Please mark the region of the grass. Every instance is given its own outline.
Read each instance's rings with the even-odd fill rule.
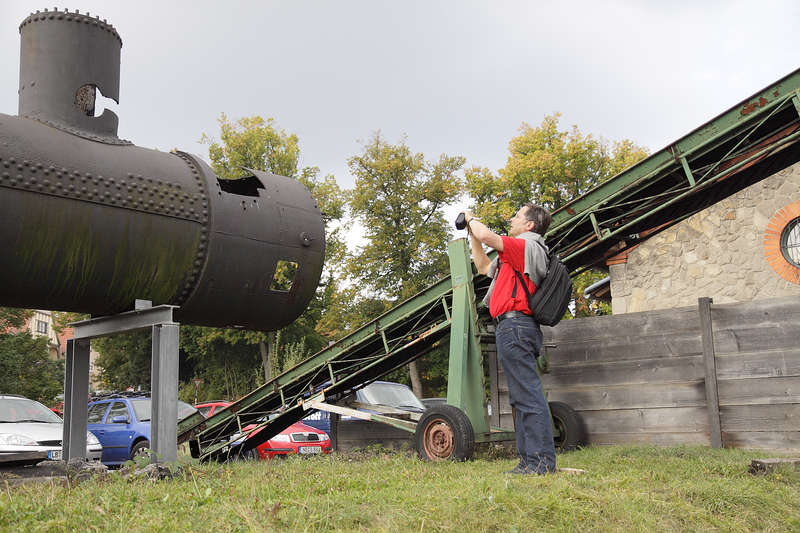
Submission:
[[[130,533],[141,531],[317,531],[334,530],[417,531],[637,531],[800,531],[800,472],[785,468],[759,477],[746,472],[751,459],[776,455],[761,451],[723,450],[695,447],[602,447],[590,448],[559,456],[559,466],[586,469],[585,475],[514,476],[503,474],[517,461],[484,453],[468,463],[424,463],[407,454],[379,451],[359,454],[226,464],[185,464],[183,477],[169,482],[130,478],[117,474],[71,487],[46,484],[4,488],[0,497],[0,531],[110,531]]]

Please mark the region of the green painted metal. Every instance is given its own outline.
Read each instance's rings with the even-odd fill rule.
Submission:
[[[463,410],[471,421],[476,438],[489,433],[486,404],[484,400],[484,390],[482,356],[480,345],[480,336],[473,283],[475,275],[466,240],[458,239],[450,243],[448,250],[450,263],[453,297],[448,376],[447,403]]]
[[[694,187],[696,184],[694,177],[688,165],[686,158],[683,155],[680,159],[681,164],[686,176],[691,188]]]

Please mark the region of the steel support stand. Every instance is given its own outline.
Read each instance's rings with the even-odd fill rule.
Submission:
[[[87,406],[89,391],[89,358],[90,346],[88,340],[69,339],[67,343],[64,390],[64,416],[62,446],[62,457],[65,462],[76,457],[86,457],[87,435]]]
[[[151,374],[152,393],[151,448],[156,454],[155,461],[177,461],[177,403],[178,381],[178,324],[173,321],[173,313],[177,306],[163,305],[152,307],[149,301],[136,300],[136,310],[116,315],[94,318],[70,324],[73,328],[74,336],[67,344],[65,375],[65,395],[62,457],[66,461],[78,457],[86,458],[87,419],[88,415],[87,407],[89,387],[89,356],[91,339],[120,333],[152,328],[153,336],[153,348]]]
[[[151,399],[152,403],[151,442],[151,448],[155,456],[152,460],[168,462],[177,462],[177,426],[178,416],[177,409],[178,387],[178,345],[179,337],[177,324],[162,324],[153,326],[152,333]]]

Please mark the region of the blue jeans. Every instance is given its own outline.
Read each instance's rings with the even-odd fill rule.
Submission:
[[[509,389],[510,403],[516,410],[516,437],[517,451],[521,464],[538,473],[554,472],[556,468],[555,452],[551,421],[536,365],[536,357],[539,353],[542,343],[542,335],[538,325],[529,317],[514,317],[502,320],[496,327],[496,342],[498,357],[503,367]]]

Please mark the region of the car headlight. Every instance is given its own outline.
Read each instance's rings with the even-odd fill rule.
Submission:
[[[277,435],[276,435],[270,439],[271,441],[280,442],[290,442],[290,438],[289,435],[283,434],[279,434]]]
[[[324,432],[320,432],[319,435],[319,439],[324,441],[325,440],[330,440],[330,438],[328,434]]]
[[[0,434],[0,444],[15,446],[36,446],[37,442],[29,437],[21,434],[2,433],[4,434]]]
[[[99,441],[93,433],[89,431],[87,431],[87,445],[91,446],[92,445],[99,445],[100,443]]]

